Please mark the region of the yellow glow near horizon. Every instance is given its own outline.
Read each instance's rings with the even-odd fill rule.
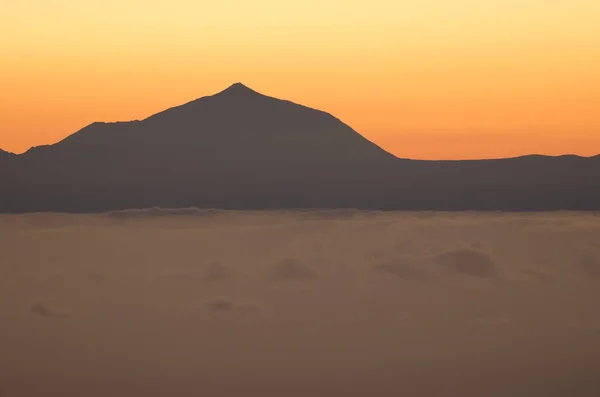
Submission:
[[[474,158],[510,156],[531,153],[590,155],[600,153],[600,4],[597,0],[429,0],[413,1],[389,0],[224,0],[219,2],[199,0],[108,0],[87,2],[71,0],[24,0],[0,3],[0,148],[21,153],[31,146],[56,142],[91,122],[142,119],[156,112],[218,91],[239,80],[260,92],[331,112],[365,136],[403,158]]]

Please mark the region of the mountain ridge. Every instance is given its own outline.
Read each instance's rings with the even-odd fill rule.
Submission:
[[[94,122],[54,144],[35,147],[2,163],[0,174],[0,212],[58,211],[63,212],[97,212],[133,208],[158,207],[187,207],[237,209],[333,208],[347,208],[397,210],[587,210],[600,209],[600,157],[528,155],[505,159],[459,160],[417,160],[398,158],[364,137],[339,119],[326,112],[259,93],[240,83],[235,83],[224,90],[156,113],[142,120],[106,123]]]
[[[52,144],[39,145],[31,147],[23,153],[17,154],[5,151],[0,148],[0,154],[16,156],[20,156],[38,148],[52,147],[65,141],[75,135],[95,127],[114,126],[133,123],[143,123],[156,117],[171,111],[195,104],[199,101],[217,96],[221,96],[229,94],[239,94],[254,95],[265,98],[272,99],[282,102],[291,104],[302,108],[321,113],[343,123],[343,121],[330,113],[291,101],[287,100],[279,99],[260,93],[252,89],[240,82],[236,82],[223,90],[211,95],[202,96],[182,104],[171,107],[153,114],[143,119],[137,119],[125,121],[115,121],[111,122],[95,121],[83,127],[59,141]],[[600,153],[595,155],[587,156],[572,154],[551,155],[534,153],[508,157],[487,158],[475,159],[424,159],[401,157],[389,153],[395,157],[402,160],[438,162],[459,162],[490,161],[505,160],[540,157],[549,158],[561,158],[574,157],[584,159],[600,158]]]

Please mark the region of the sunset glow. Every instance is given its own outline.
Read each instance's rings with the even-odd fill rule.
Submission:
[[[54,143],[92,122],[142,119],[154,113],[217,92],[238,81],[260,92],[330,112],[371,140],[400,157],[428,159],[458,159],[517,156],[529,153],[599,155],[600,149],[600,0],[413,0],[223,0],[219,2],[202,0],[108,0],[87,2],[72,0],[22,0],[0,3],[0,148],[20,153],[35,145]]]

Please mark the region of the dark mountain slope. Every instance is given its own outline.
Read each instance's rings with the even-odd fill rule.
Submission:
[[[9,157],[13,157],[16,156],[12,153],[5,151],[1,149],[0,150],[0,159],[9,158]]]
[[[141,121],[118,123],[94,123],[54,145],[33,148],[21,156],[11,172],[13,181],[11,187],[5,187],[9,196],[22,197],[16,202],[3,204],[2,210],[30,211],[35,210],[86,211],[149,206],[185,206],[189,205],[242,208],[343,206],[348,197],[352,201],[381,184],[379,180],[392,171],[397,159],[369,141],[329,114],[259,94],[240,84],[236,84],[222,92],[170,109]],[[19,181],[32,181],[26,187]]]
[[[40,211],[100,211],[158,206],[167,207],[189,206],[248,209],[327,207],[350,207],[374,209],[509,210],[600,209],[600,158],[528,156],[511,159],[471,161],[420,161],[399,159],[376,146],[330,114],[260,94],[238,83],[215,95],[201,98],[154,115],[142,121],[92,124],[54,145],[33,148],[24,154],[0,162],[0,212]]]

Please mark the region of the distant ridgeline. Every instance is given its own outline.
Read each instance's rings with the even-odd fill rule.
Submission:
[[[186,207],[236,209],[347,208],[383,210],[499,210],[509,211],[600,210],[600,156],[585,158],[570,155],[555,157],[533,155],[509,159],[466,161],[428,161],[399,159],[366,139],[338,119],[327,113],[263,95],[237,83],[223,91],[159,113],[141,121],[110,123],[94,123],[53,145],[36,147],[19,156],[0,150],[0,212],[98,212],[136,208],[179,208]]]

